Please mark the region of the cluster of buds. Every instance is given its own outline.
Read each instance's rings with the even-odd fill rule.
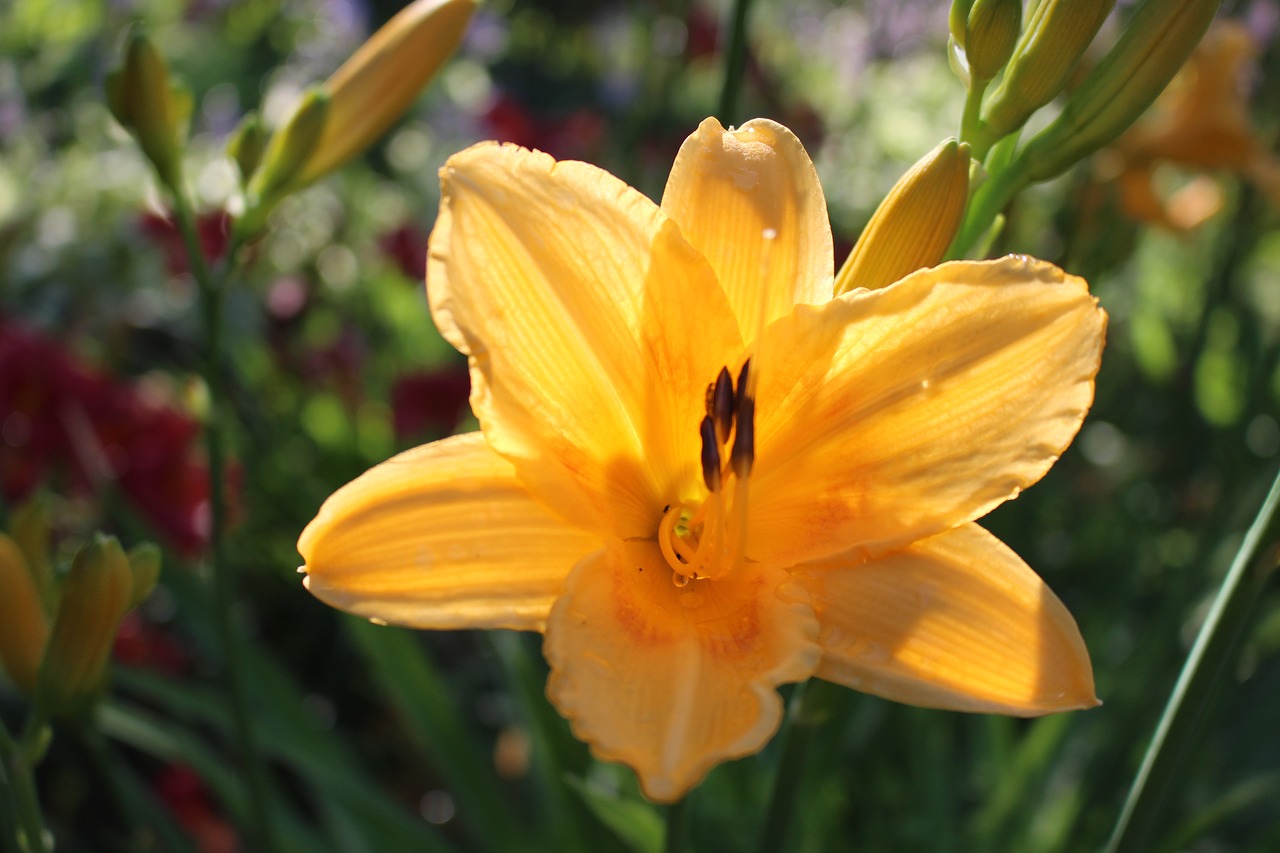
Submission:
[[[241,238],[257,234],[271,209],[285,196],[317,180],[368,148],[401,116],[460,43],[477,0],[416,0],[396,15],[356,51],[328,80],[311,88],[278,130],[269,134],[256,114],[247,115],[228,142],[228,154],[239,169],[245,191],[245,212],[235,225]],[[191,112],[191,92],[170,82],[167,66],[152,42],[139,30],[130,36],[123,66],[107,76],[107,100],[115,118],[132,133],[164,184],[172,191],[181,193],[181,162],[185,128]]]
[[[267,138],[257,118],[251,115],[233,137],[230,149],[247,187],[247,213],[239,224],[242,233],[251,234],[261,226],[262,219],[281,198],[311,183],[357,156],[383,135],[404,112],[458,46],[475,7],[475,0],[418,0],[401,11],[367,41],[325,82],[311,88],[279,130]]]
[[[0,533],[0,664],[16,686],[31,697],[42,714],[66,718],[80,717],[94,704],[105,686],[107,666],[115,636],[124,615],[148,596],[158,580],[161,564],[159,548],[147,542],[125,553],[115,538],[98,534],[78,552],[62,578],[55,577],[49,554],[49,522],[42,504],[34,500],[21,507],[11,518],[8,533]]]
[[[1051,179],[1113,141],[1142,115],[1169,83],[1208,29],[1221,0],[1141,0],[1112,47],[1091,69],[1081,74],[1082,60],[1116,0],[1041,0],[1024,22],[1019,0],[953,0],[950,22],[953,53],[969,91],[960,138],[971,145],[974,159],[985,166],[991,180],[977,188],[964,222],[948,253],[966,252],[1016,192],[1033,183]],[[1031,116],[1066,91],[1061,112],[1018,149],[1018,136]],[[1067,93],[1070,80],[1079,82]]]
[[[1142,0],[1114,45],[1067,96],[1060,115],[1028,142],[1022,153],[1031,181],[1048,180],[1116,138],[1146,110],[1174,76],[1205,33],[1219,5],[1219,0]],[[1019,131],[1031,115],[1063,92],[1114,4],[1114,0],[1041,0],[1014,43],[1009,41],[1009,22],[1018,20],[1019,0],[955,0],[952,9],[952,33],[969,58],[970,86],[984,85],[1000,73],[999,82],[982,102],[977,125],[967,129],[977,157],[981,159],[995,142]],[[963,41],[956,35],[958,19],[965,22]]]

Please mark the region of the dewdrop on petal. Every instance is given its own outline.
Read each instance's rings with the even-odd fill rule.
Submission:
[[[835,279],[835,291],[837,295],[855,288],[875,289],[889,285],[917,270],[935,265],[941,261],[963,218],[968,198],[970,158],[968,145],[949,139],[940,144],[914,165],[895,185],[876,210]]]

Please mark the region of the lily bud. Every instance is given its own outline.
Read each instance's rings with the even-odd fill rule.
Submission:
[[[227,143],[227,152],[236,164],[240,174],[242,183],[248,183],[256,171],[262,159],[267,143],[267,134],[258,115],[254,111],[245,115]]]
[[[49,558],[50,544],[50,520],[46,503],[37,496],[28,500],[16,508],[10,517],[9,534],[23,557],[46,613],[51,614],[56,603],[56,598],[53,568]]]
[[[191,94],[170,81],[166,63],[153,44],[141,30],[135,30],[130,37],[123,66],[109,75],[106,82],[108,106],[117,120],[135,136],[144,154],[151,162],[162,181],[174,188],[180,182],[181,166],[181,141],[191,108]]]
[[[852,251],[836,276],[834,292],[838,295],[855,288],[876,289],[893,283],[919,269],[933,266],[941,261],[963,218],[968,199],[970,160],[969,145],[950,139],[940,144],[911,168],[897,183],[875,211]]]
[[[1000,83],[989,95],[982,114],[992,139],[998,139],[1020,128],[1034,112],[1047,104],[1062,91],[1071,74],[1113,7],[1116,0],[1041,0],[1017,43]]]
[[[257,199],[270,199],[284,195],[288,185],[300,186],[301,182],[295,180],[299,172],[318,144],[329,115],[329,97],[321,87],[314,87],[305,94],[299,105],[283,127],[273,134],[262,157],[262,164],[250,183],[250,195]]]
[[[1179,70],[1206,31],[1218,7],[1220,0],[1144,0],[1113,49],[1069,97],[1060,116],[1029,142],[1020,156],[1031,182],[1049,180],[1111,141],[1130,126],[1152,103]]]
[[[144,601],[150,594],[158,582],[162,566],[161,551],[157,545],[148,542],[137,545],[129,551],[127,556],[132,575],[132,592],[127,610],[131,609]]]
[[[7,535],[0,533],[0,664],[17,686],[28,694],[34,690],[49,631],[48,620],[31,571],[18,545]]]
[[[132,598],[132,571],[128,560],[116,539],[99,534],[76,555],[62,588],[61,599],[40,671],[38,699],[50,714],[73,716],[83,712],[95,701],[105,679],[105,671],[119,624]]]
[[[994,78],[1010,59],[1021,30],[1022,0],[975,0],[967,18],[967,31],[964,47],[971,76],[974,80],[986,81]]]
[[[975,0],[953,0],[949,13],[948,23],[952,40],[962,51],[966,46],[967,27],[969,16]]]
[[[310,183],[368,148],[406,111],[429,80],[458,47],[476,4],[474,0],[416,0],[388,21],[323,84],[330,99],[329,118],[320,139],[297,178],[298,186]]]

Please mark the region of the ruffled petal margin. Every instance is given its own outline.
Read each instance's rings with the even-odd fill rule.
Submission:
[[[1073,439],[1091,403],[1104,340],[1106,317],[1082,281],[1047,263],[1012,256],[995,261],[949,263],[914,274],[886,289],[850,292],[820,307],[802,306],[766,331],[753,366],[758,377],[756,416],[756,468],[753,474],[748,556],[763,562],[787,566],[856,548],[873,557],[978,518],[1040,479]]]
[[[863,563],[838,557],[796,568],[792,577],[809,590],[821,627],[822,660],[815,675],[845,686],[906,704],[963,711],[1030,716],[1098,706],[1088,653],[1072,616],[1047,586],[1009,547],[977,525],[969,524],[922,541],[902,551]]]
[[[738,319],[742,336],[749,343],[766,324],[789,313],[796,303],[817,304],[830,300],[833,290],[833,244],[825,199],[814,166],[798,138],[788,129],[768,119],[754,119],[735,129],[725,130],[715,118],[707,118],[683,144],[673,166],[662,198],[662,210],[677,222],[685,238],[710,261]]]
[[[429,629],[494,628],[541,631],[566,576],[582,556],[600,547],[599,538],[569,525],[532,498],[515,477],[513,467],[489,448],[480,433],[470,432],[407,451],[374,468],[334,493],[301,535],[297,548],[304,557],[307,589],[326,603],[354,614],[390,624]]]
[[[808,678],[818,661],[817,623],[805,599],[788,595],[786,572],[757,565],[725,579],[695,581],[683,589],[673,585],[671,570],[653,542],[616,542],[577,565],[548,621],[543,651],[551,666],[547,695],[601,760],[623,762],[634,769],[647,796],[659,802],[673,802],[698,783],[715,764],[758,751],[776,731],[784,711],[776,686]]]

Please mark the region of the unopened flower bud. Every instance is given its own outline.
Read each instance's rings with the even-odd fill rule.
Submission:
[[[96,699],[104,682],[106,666],[120,622],[132,599],[133,578],[129,561],[116,539],[99,534],[76,555],[62,586],[61,598],[40,671],[38,700],[50,714],[74,717],[87,709]]]
[[[894,283],[914,271],[935,265],[941,261],[963,218],[968,198],[970,161],[969,146],[952,139],[943,142],[914,165],[897,183],[875,211],[852,251],[836,276],[835,291],[837,295],[855,288],[875,289]]]
[[[267,134],[258,115],[250,111],[241,121],[227,143],[227,153],[236,164],[240,174],[242,183],[248,183],[256,171],[262,159],[267,143]]]
[[[987,81],[995,77],[1009,60],[1019,37],[1021,28],[1022,0],[975,0],[968,16],[964,48],[971,76],[973,80]]]
[[[28,694],[34,690],[49,631],[48,620],[31,571],[18,545],[7,535],[0,533],[0,664],[19,688]]]
[[[52,564],[50,560],[50,529],[49,510],[45,501],[37,496],[26,501],[15,509],[9,519],[9,534],[24,558],[37,592],[47,614],[52,614],[56,603],[55,585]]]
[[[1115,46],[1069,97],[1060,116],[1029,142],[1020,156],[1030,181],[1037,182],[1052,178],[1109,142],[1131,125],[1152,103],[1178,71],[1206,31],[1218,7],[1220,0],[1144,0]]]
[[[284,125],[273,134],[262,156],[262,163],[250,183],[250,194],[258,199],[267,199],[280,195],[287,185],[300,183],[294,180],[319,141],[329,114],[330,106],[328,94],[319,86],[306,91],[298,106]]]
[[[132,591],[128,609],[138,606],[151,594],[159,579],[162,564],[161,551],[157,545],[148,542],[137,545],[129,551],[127,556],[132,575]]]
[[[982,115],[991,139],[998,139],[1019,129],[1031,115],[1059,94],[1113,7],[1116,0],[1041,0],[1016,45],[999,84],[988,96]]]
[[[966,45],[967,28],[970,11],[974,4],[975,0],[953,0],[949,13],[948,21],[951,38],[958,47],[963,50]]]
[[[151,162],[162,181],[168,186],[176,187],[180,181],[181,165],[181,141],[192,104],[190,92],[170,81],[167,65],[153,44],[141,30],[135,30],[130,36],[123,67],[108,75],[106,83],[108,105],[116,119],[135,136],[144,154]]]
[[[298,186],[310,183],[368,148],[406,111],[429,80],[458,47],[476,5],[475,0],[416,0],[397,14],[356,51],[323,85],[330,99],[329,121],[305,166],[297,176]]]

